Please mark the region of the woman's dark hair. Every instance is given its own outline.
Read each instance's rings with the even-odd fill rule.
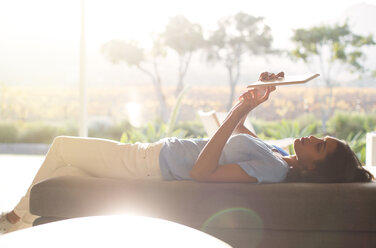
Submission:
[[[354,152],[351,149],[345,142],[339,141],[335,151],[330,154],[323,160],[315,162],[315,168],[311,170],[302,170],[295,168],[290,168],[290,169],[285,181],[288,182],[302,182],[325,183],[339,183],[362,182],[370,182],[375,178],[372,174],[364,168]]]

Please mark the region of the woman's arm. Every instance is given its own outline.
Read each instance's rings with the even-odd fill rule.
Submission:
[[[210,139],[201,152],[195,164],[190,173],[192,178],[199,181],[227,181],[238,182],[242,181],[253,182],[257,181],[257,179],[248,175],[241,169],[239,165],[235,164],[226,165],[219,167],[219,159],[223,149],[227,141],[244,116],[257,106],[268,99],[270,92],[276,88],[274,87],[268,87],[263,96],[257,93],[257,89],[253,89],[242,94],[240,98],[241,99],[230,111],[228,115],[220,127],[211,139]]]
[[[240,121],[236,127],[234,131],[235,134],[244,133],[244,134],[248,134],[256,138],[258,138],[258,136],[250,130],[244,125],[245,120],[246,120],[248,115],[244,115],[244,116]]]

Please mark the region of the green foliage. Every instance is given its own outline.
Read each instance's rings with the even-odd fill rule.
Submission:
[[[269,139],[297,138],[305,136],[314,135],[321,135],[318,133],[320,122],[316,120],[313,115],[306,115],[301,117],[294,120],[286,120],[271,122],[260,121],[258,120],[252,121],[253,125],[258,136]]]
[[[116,123],[101,122],[99,121],[91,123],[89,130],[89,136],[118,140],[125,143],[146,142],[154,142],[166,137],[193,138],[205,137],[205,132],[201,122],[199,120],[175,123],[181,101],[178,101],[175,107],[175,117],[171,117],[168,125],[161,121],[153,121],[140,128],[136,128],[131,125],[126,120]],[[342,112],[338,112],[328,121],[329,125],[330,135],[346,141],[357,155],[361,162],[365,163],[365,147],[366,141],[365,137],[367,132],[376,130],[376,115],[369,114]],[[63,135],[77,135],[77,125],[73,123],[65,123],[61,125],[51,124],[36,122],[31,123],[13,122],[0,122],[0,143],[51,143],[56,136]],[[271,139],[280,139],[289,137],[298,138],[304,136],[314,135],[319,137],[323,136],[318,132],[320,123],[313,115],[305,115],[301,117],[293,120],[273,121],[252,120],[252,124],[260,138]],[[293,153],[292,146],[289,152]]]
[[[366,153],[366,134],[362,132],[359,132],[355,134],[353,133],[349,133],[345,140],[354,152],[358,157],[360,161],[364,164],[365,163]]]
[[[175,129],[176,119],[178,115],[181,106],[182,100],[185,95],[188,91],[190,87],[186,87],[183,91],[181,91],[177,99],[172,112],[169,119],[168,123],[166,124],[162,122],[157,122],[155,126],[151,123],[148,123],[146,127],[141,130],[130,129],[125,131],[121,137],[120,141],[124,143],[145,142],[154,142],[167,137],[177,137],[181,138],[185,137],[186,132],[181,129]]]
[[[202,27],[198,24],[191,23],[187,18],[181,15],[178,15],[171,18],[170,19],[165,28],[165,31],[161,35],[166,45],[175,51],[179,56],[183,56],[201,48],[204,44],[204,41]]]
[[[222,62],[227,70],[229,78],[230,94],[227,110],[231,108],[233,102],[235,87],[238,83],[240,76],[241,65],[244,56],[249,55],[258,55],[272,52],[271,49],[272,36],[270,27],[263,23],[263,18],[252,16],[242,12],[240,12],[236,15],[221,19],[218,23],[218,27],[210,36],[207,41],[207,58],[208,62]]]
[[[22,127],[21,132],[20,130],[19,140],[20,140],[25,143],[51,143],[51,142],[56,136],[60,135],[59,128],[56,126],[51,125],[43,123],[36,122],[34,123],[25,123]]]
[[[350,112],[336,112],[334,116],[328,121],[328,131],[334,136],[340,139],[345,140],[356,154],[362,163],[365,163],[366,149],[366,133],[376,130],[376,114],[369,114]]]
[[[279,139],[283,138],[292,137],[296,138],[311,135],[314,131],[316,128],[315,122],[309,125],[304,127],[300,127],[299,123],[296,121],[290,121],[282,120],[279,125],[273,128],[267,129],[266,132],[269,136]]]
[[[156,121],[153,123],[148,123],[145,127],[139,128],[135,128],[126,120],[116,123],[104,120],[100,120],[92,121],[89,125],[88,136],[116,140],[120,140],[123,142],[154,142],[163,138],[173,136],[184,138],[187,132],[182,128],[175,128],[176,120],[184,96],[188,91],[189,87],[187,87],[179,95],[169,120],[167,124],[160,121]],[[67,123],[60,125],[37,122],[23,123],[21,122],[15,123],[0,123],[0,142],[7,143],[17,142],[24,143],[51,143],[56,136],[63,135],[67,135],[76,136],[78,133],[77,124]]]
[[[376,130],[376,115],[344,112],[338,112],[328,121],[328,127],[329,135],[336,137],[347,142],[363,164],[365,163],[366,149],[366,133]],[[297,138],[305,136],[314,135],[321,138],[324,135],[319,132],[320,122],[312,115],[306,115],[294,120],[284,120],[276,122],[268,122],[257,120],[252,121],[254,127],[259,137],[265,139],[280,139],[290,137]],[[291,145],[289,152],[293,155],[293,148]]]
[[[134,41],[124,40],[113,40],[109,41],[102,46],[101,50],[105,57],[110,61],[115,64],[122,62],[126,63],[129,67],[135,67],[150,78],[153,84],[155,93],[158,100],[159,101],[160,115],[161,118],[166,119],[168,114],[167,113],[167,108],[164,93],[163,95],[161,79],[158,68],[157,57],[165,57],[165,53],[164,46],[158,38],[153,41],[153,48],[149,51],[145,51],[145,49],[139,46],[138,42]],[[153,70],[144,68],[144,64],[148,62],[152,64]]]
[[[301,117],[294,120],[285,120],[273,122],[253,121],[253,125],[258,136],[263,139],[275,140],[287,138],[298,138],[311,135],[322,136],[318,132],[320,124],[313,115],[305,115]],[[290,154],[294,154],[293,144],[288,147]]]
[[[124,131],[129,129],[133,126],[127,120],[121,121],[117,123],[108,122],[104,121],[98,121],[100,120],[90,123],[88,130],[88,136],[91,137],[104,138],[108,139],[117,140],[121,137]]]
[[[272,38],[270,26],[263,24],[263,17],[255,17],[242,12],[237,13],[239,14],[221,19],[218,23],[218,28],[212,33],[207,42],[208,44],[208,61],[223,61],[227,65],[229,62],[233,67],[236,62],[240,61],[243,54],[248,53],[251,55],[256,55],[266,53],[271,51],[271,46]]]
[[[178,96],[173,110],[170,116],[167,127],[166,134],[167,137],[170,137],[174,129],[174,127],[176,123],[176,119],[178,115],[181,105],[182,100],[183,98],[190,88],[190,86],[188,86],[180,92]]]
[[[101,51],[106,57],[110,61],[115,64],[122,62],[124,62],[130,66],[137,66],[145,60],[145,53],[144,49],[140,47],[136,41],[120,40],[112,40],[102,45]]]
[[[207,135],[202,123],[200,120],[195,120],[191,121],[181,122],[177,124],[176,125],[176,129],[180,129],[185,131],[185,138],[202,138],[207,136],[205,135]]]
[[[17,141],[18,133],[18,129],[13,124],[9,123],[1,123],[0,126],[0,143],[14,143]]]
[[[333,95],[332,89],[333,83],[332,74],[336,72],[338,68],[345,66],[349,72],[356,73],[361,73],[368,70],[362,63],[365,57],[363,50],[363,46],[372,46],[376,44],[372,35],[364,36],[356,34],[351,31],[347,22],[342,25],[337,24],[333,25],[325,25],[317,26],[306,29],[295,29],[292,40],[295,44],[295,49],[290,53],[292,57],[297,60],[302,60],[307,64],[313,64],[316,68],[320,68],[320,73],[321,79],[329,89],[322,98],[321,113],[323,132],[326,132],[328,118],[332,115],[335,107],[332,103]]]
[[[150,143],[155,142],[161,139],[166,137],[167,129],[168,129],[166,124],[162,123],[149,123],[144,127],[138,129],[134,128],[124,131],[121,137],[120,142],[125,143],[134,143],[138,142],[145,143]],[[171,132],[171,137],[173,137],[184,138],[186,133],[185,130],[181,129],[176,129]]]
[[[309,64],[313,57],[318,57],[323,69],[321,73],[325,78],[327,84],[330,84],[330,75],[329,75],[331,64],[338,62],[348,66],[350,70],[354,72],[358,71],[362,71],[365,69],[361,62],[365,55],[362,50],[362,46],[370,46],[376,44],[372,35],[364,36],[358,35],[352,32],[347,22],[342,25],[337,24],[332,26],[326,25],[317,26],[306,29],[296,29],[291,40],[295,43],[296,47],[291,53],[292,57],[299,60],[300,59]]]
[[[170,19],[165,28],[164,32],[160,34],[161,41],[162,39],[165,45],[175,51],[179,57],[178,64],[179,62],[178,73],[178,80],[175,92],[177,96],[184,88],[184,83],[183,81],[186,75],[193,53],[198,50],[204,47],[204,41],[202,27],[198,24],[192,23],[185,17],[181,15],[178,15],[171,18]]]
[[[192,53],[204,46],[204,40],[201,25],[192,23],[182,15],[177,16],[172,17],[166,26],[164,32],[153,37],[153,47],[148,50],[141,47],[137,41],[127,40],[113,40],[109,41],[102,46],[101,50],[105,57],[114,64],[124,62],[131,67],[135,67],[150,78],[153,84],[156,96],[159,102],[160,116],[164,121],[167,121],[168,115],[167,105],[162,88],[162,81],[158,67],[158,59],[166,56],[166,47],[169,47],[177,53],[179,57],[179,63],[178,80],[176,90],[176,96],[184,89],[183,80],[185,76],[192,57]]]
[[[328,122],[328,130],[330,134],[334,134],[337,138],[342,139],[349,139],[349,136],[354,136],[359,133],[362,134],[372,131],[376,129],[376,114],[369,114],[349,112],[336,112],[332,118]]]

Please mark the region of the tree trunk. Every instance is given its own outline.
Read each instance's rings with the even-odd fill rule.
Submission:
[[[175,96],[178,96],[183,89],[184,87],[184,78],[187,72],[190,61],[191,60],[192,52],[187,53],[189,54],[181,55],[179,57],[179,64],[178,81],[177,86],[175,90]]]
[[[227,107],[227,111],[229,111],[232,107],[233,102],[235,93],[236,86],[238,82],[240,75],[240,59],[239,59],[235,62],[235,66],[236,72],[234,77],[233,73],[234,65],[228,65],[227,67],[229,75],[230,91],[230,96],[229,101]]]
[[[235,88],[236,84],[232,83],[230,85],[230,95],[228,104],[227,109],[228,112],[232,107],[232,105],[235,93]]]
[[[333,88],[334,87],[330,86],[325,90],[329,90],[329,93],[325,94],[322,101],[325,105],[321,107],[321,112],[322,130],[323,134],[327,134],[327,122],[332,115],[334,111],[333,100]]]
[[[154,86],[154,87],[159,104],[159,110],[160,116],[165,123],[167,122],[169,118],[169,114],[168,109],[166,102],[165,97],[162,90],[161,83],[159,82],[153,82]]]
[[[234,96],[235,86],[235,85],[233,77],[233,70],[231,69],[234,69],[230,66],[231,67],[227,67],[229,77],[229,81],[230,91],[229,99],[226,109],[226,111],[229,111],[231,109]]]
[[[178,81],[175,91],[175,97],[179,95],[179,94],[183,89],[184,85],[183,81],[183,77],[179,75]]]
[[[157,99],[159,103],[159,115],[162,120],[166,123],[168,121],[169,117],[168,108],[166,102],[165,97],[163,93],[160,77],[158,73],[157,72],[157,68],[154,67],[156,72],[155,71],[155,75],[141,67],[142,66],[137,66],[137,68],[143,72],[151,78],[154,88]],[[156,66],[155,63],[154,66]]]

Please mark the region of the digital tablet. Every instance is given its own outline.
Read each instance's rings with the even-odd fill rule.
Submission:
[[[300,75],[296,75],[286,76],[283,78],[278,79],[271,81],[257,81],[253,83],[248,85],[247,88],[253,88],[269,86],[279,86],[283,85],[300,84],[305,83],[321,75],[319,74],[302,74]]]

